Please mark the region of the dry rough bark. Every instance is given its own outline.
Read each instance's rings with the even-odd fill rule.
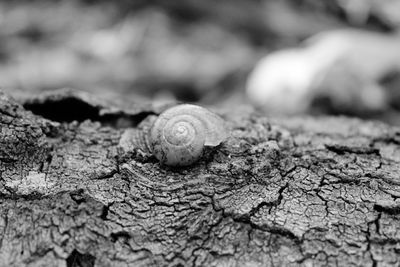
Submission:
[[[377,123],[344,118],[283,118],[269,119],[253,113],[220,114],[228,121],[232,136],[222,146],[206,155],[198,164],[187,168],[173,169],[160,166],[155,159],[144,154],[129,145],[129,133],[141,120],[162,110],[150,105],[121,105],[119,109],[79,92],[62,91],[40,96],[14,99],[0,93],[0,266],[328,266],[394,266],[400,262],[400,178],[400,129]],[[66,110],[62,115],[51,113],[55,107]]]

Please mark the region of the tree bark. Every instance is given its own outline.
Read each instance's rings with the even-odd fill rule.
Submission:
[[[324,117],[268,118],[252,112],[221,113],[230,127],[231,137],[219,147],[207,154],[193,166],[179,169],[162,166],[151,156],[145,155],[130,145],[126,135],[148,116],[157,114],[162,110],[151,105],[109,104],[82,93],[67,91],[15,99],[0,93],[0,266],[328,266],[394,266],[400,263],[400,177],[400,130],[377,122],[369,122],[341,117]]]

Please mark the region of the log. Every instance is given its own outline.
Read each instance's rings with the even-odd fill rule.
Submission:
[[[219,111],[230,127],[231,137],[216,149],[207,154],[195,165],[184,168],[162,167],[154,157],[144,155],[125,140],[127,131],[135,130],[147,116],[159,114],[162,109],[149,105],[131,103],[118,105],[99,100],[88,94],[67,90],[17,99],[0,92],[0,266],[291,266],[397,266],[400,259],[400,167],[400,129],[382,123],[341,117],[283,117],[269,118],[251,111],[241,112]]]

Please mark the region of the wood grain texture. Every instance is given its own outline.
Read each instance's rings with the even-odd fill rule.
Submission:
[[[394,266],[400,259],[399,243],[400,239],[400,177],[400,129],[377,123],[337,117],[266,118],[255,113],[233,114],[220,112],[229,125],[231,136],[223,145],[207,153],[200,162],[191,167],[175,169],[160,166],[152,156],[127,146],[121,139],[148,115],[159,114],[159,109],[139,111],[126,117],[120,109],[110,117],[96,120],[96,116],[79,113],[79,122],[72,119],[65,121],[56,115],[47,120],[45,114],[33,115],[26,99],[17,101],[4,94],[0,95],[0,266],[309,266]],[[134,122],[127,124],[114,123],[119,114]],[[48,94],[35,103],[46,111]],[[96,109],[89,98],[81,102]],[[58,101],[63,99],[61,92]]]

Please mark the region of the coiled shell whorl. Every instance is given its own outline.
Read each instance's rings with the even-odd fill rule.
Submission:
[[[163,164],[173,166],[187,166],[199,160],[203,154],[204,148],[208,146],[212,147],[218,145],[226,139],[228,135],[222,118],[208,110],[199,106],[187,104],[183,104],[168,109],[161,114],[155,121],[150,130],[149,137],[150,148],[154,156]]]

